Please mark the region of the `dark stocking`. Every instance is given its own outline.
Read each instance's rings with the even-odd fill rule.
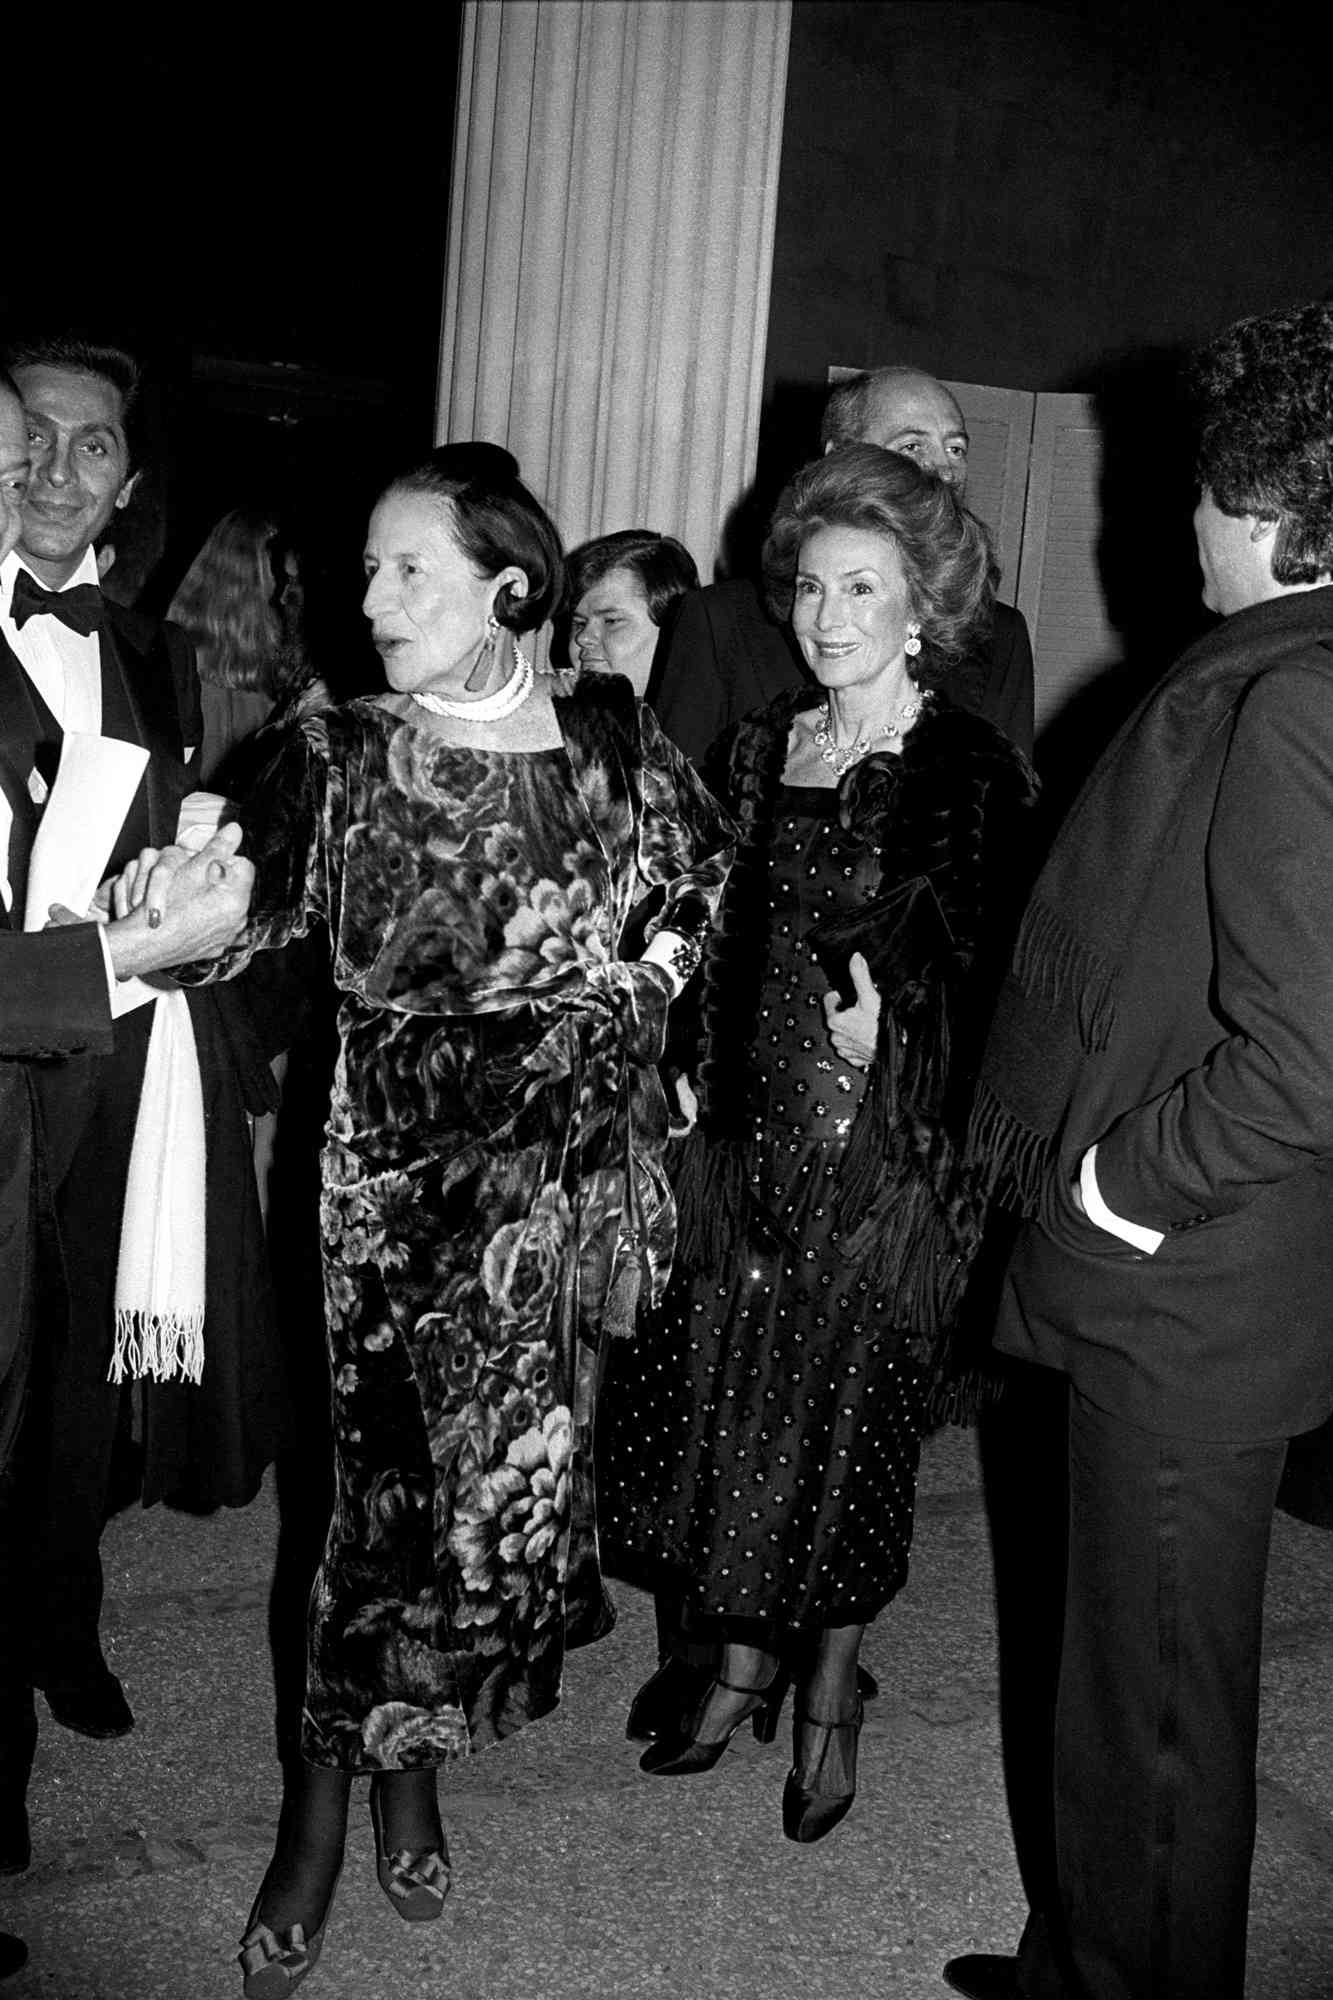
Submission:
[[[301,1923],[310,1937],[322,1927],[342,1861],[352,1778],[344,1771],[295,1760],[288,1766],[276,1844],[256,1902],[255,1919],[280,1934],[296,1923]]]
[[[795,1722],[795,1770],[804,1791],[839,1796],[855,1789],[855,1734],[851,1731],[828,1731],[827,1724],[854,1722],[860,1714],[857,1687],[858,1654],[865,1626],[856,1625],[825,1628],[820,1634],[810,1672],[798,1701]]]
[[[717,1680],[712,1684],[694,1721],[693,1739],[702,1744],[724,1740],[758,1705],[754,1697],[770,1686],[778,1669],[777,1655],[756,1646],[728,1642],[723,1649]]]
[[[407,1849],[415,1855],[447,1851],[438,1806],[435,1768],[377,1773],[372,1779],[372,1791],[381,1820],[385,1850],[390,1855]]]

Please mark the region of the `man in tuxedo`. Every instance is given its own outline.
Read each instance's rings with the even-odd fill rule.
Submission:
[[[716,737],[746,713],[807,678],[786,630],[769,619],[756,586],[748,580],[735,579],[708,586],[683,598],[660,676],[649,697],[665,730],[692,759],[699,761]],[[836,386],[828,397],[820,433],[824,451],[854,441],[903,453],[949,482],[963,498],[967,479],[968,434],[960,406],[941,382],[914,368],[895,366],[859,376]],[[1031,644],[1024,618],[1014,608],[996,601],[989,641],[959,685],[956,699],[995,723],[1029,756],[1033,748],[1034,692]]]
[[[11,1589],[13,1545],[28,1532],[17,1449],[27,1401],[33,1345],[58,1327],[62,1282],[33,1063],[112,1049],[111,989],[116,980],[215,952],[233,936],[244,918],[251,876],[249,865],[235,859],[235,829],[218,835],[190,865],[195,885],[182,896],[179,874],[171,908],[153,929],[141,915],[102,927],[88,921],[29,933],[14,929],[13,883],[26,857],[31,800],[24,777],[0,742],[0,1116],[0,1600],[4,1605],[0,1674],[6,1694],[30,1710],[25,1668],[14,1671],[14,1640],[22,1602]],[[21,532],[21,508],[31,469],[26,418],[14,383],[0,371],[0,562],[10,554]],[[7,1804],[0,1800],[0,1873],[27,1863],[27,1830],[11,1784]],[[26,1962],[22,1941],[0,1931],[0,1979]],[[30,1729],[21,1725],[5,1742],[24,1762]]]
[[[1333,731],[1333,304],[1325,302],[1236,323],[1205,348],[1193,367],[1201,424],[1195,528],[1205,604],[1221,621],[1167,672],[1106,752],[1056,838],[1024,919],[981,1069],[974,1155],[1020,1200],[1025,1216],[1006,1275],[997,1344],[1068,1389],[1067,1528],[1046,1582],[1058,1619],[1053,1778],[1037,1864],[1020,1850],[1032,1912],[1016,1959],[971,1953],[944,1968],[950,1986],[978,2000],[1242,2000],[1253,1836],[1263,1599],[1273,1510],[1290,1436],[1313,1429],[1333,1411]]]
[[[54,1001],[46,1012],[52,1059],[25,1070],[43,1131],[40,1179],[51,1195],[38,1249],[58,1254],[67,1311],[42,1331],[16,1473],[26,1520],[20,1549],[9,1537],[4,1652],[0,1660],[0,1869],[27,1859],[25,1792],[35,1738],[32,1686],[42,1689],[55,1720],[93,1738],[123,1736],[134,1724],[122,1686],[106,1665],[99,1640],[102,1576],[98,1546],[107,1511],[113,1452],[134,1385],[109,1383],[120,1232],[153,1006],[90,1022],[97,941],[78,933],[8,940],[5,979],[34,1005],[46,990],[28,956],[39,946],[69,962],[56,987],[79,1018],[62,1032]],[[200,734],[197,680],[185,635],[102,599],[93,546],[131,495],[137,472],[138,367],[121,350],[58,339],[10,351],[10,374],[22,399],[30,464],[16,546],[0,562],[0,767],[4,772],[4,892],[11,926],[22,927],[29,853],[69,730],[122,739],[147,749],[148,764],[103,869],[113,873],[141,849],[172,841],[190,784],[186,761]],[[207,1230],[207,1363],[202,1384],[148,1384],[141,1412],[147,1453],[144,1495],[208,1506],[250,1498],[280,1430],[282,1395],[244,1111],[264,1107],[269,1053],[234,993],[192,995],[188,1001],[205,1108],[208,1207],[226,1226]],[[254,1423],[230,1421],[245,1395],[260,1414]]]

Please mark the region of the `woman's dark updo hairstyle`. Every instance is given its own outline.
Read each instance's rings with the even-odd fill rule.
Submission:
[[[482,441],[445,444],[390,482],[381,498],[400,493],[421,495],[447,504],[452,531],[460,547],[482,576],[489,578],[511,564],[524,570],[529,588],[521,597],[507,584],[495,599],[495,617],[501,625],[516,633],[535,630],[546,621],[564,593],[565,567],[560,538],[550,518],[519,479],[517,461],[504,448]]]
[[[1200,420],[1198,478],[1218,508],[1234,518],[1249,515],[1279,523],[1270,558],[1273,577],[1280,585],[1309,585],[1333,573],[1333,301],[1318,302],[1233,323],[1197,354],[1191,367],[1191,382]]]
[[[942,681],[948,668],[968,654],[991,617],[996,570],[988,530],[958,499],[951,486],[905,457],[869,444],[842,445],[800,470],[779,498],[762,555],[768,605],[780,620],[790,618],[800,547],[809,535],[823,527],[855,528],[886,537],[895,545],[905,573],[914,616],[928,645],[913,666],[913,678],[926,687]]]

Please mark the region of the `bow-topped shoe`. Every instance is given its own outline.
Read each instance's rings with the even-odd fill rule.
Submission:
[[[377,1877],[384,1894],[399,1917],[408,1922],[428,1922],[438,1918],[451,1886],[451,1867],[443,1833],[438,1848],[419,1848],[403,1847],[389,1852],[384,1831],[382,1799],[377,1789],[372,1784],[370,1808],[376,1848]]]

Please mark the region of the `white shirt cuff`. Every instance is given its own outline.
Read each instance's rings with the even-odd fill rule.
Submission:
[[[97,923],[96,928],[98,940],[102,954],[108,990],[108,1000],[114,1015],[118,983],[105,926]]]
[[[1153,1255],[1159,1248],[1166,1233],[1130,1221],[1113,1213],[1103,1200],[1096,1180],[1095,1163],[1097,1148],[1095,1144],[1084,1154],[1080,1167],[1079,1184],[1087,1219],[1096,1226],[1114,1235],[1147,1255]]]

